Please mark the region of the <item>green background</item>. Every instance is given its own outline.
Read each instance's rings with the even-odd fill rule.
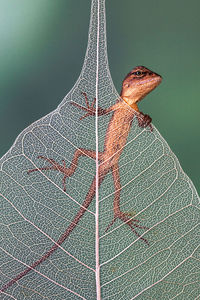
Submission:
[[[136,65],[145,65],[163,76],[163,83],[141,103],[140,107],[142,111],[152,116],[153,122],[177,156],[183,169],[192,180],[200,193],[199,167],[200,143],[199,133],[200,89],[200,40],[199,36],[200,24],[199,12],[200,8],[200,0],[145,0],[141,1],[127,0],[106,0],[107,20],[108,55],[111,74],[116,88],[120,92],[122,78]],[[72,87],[79,75],[85,55],[90,12],[90,0],[36,0],[32,1],[22,0],[0,0],[0,37],[1,41],[0,64],[0,154],[1,157],[11,146],[17,136],[25,127],[54,109]]]

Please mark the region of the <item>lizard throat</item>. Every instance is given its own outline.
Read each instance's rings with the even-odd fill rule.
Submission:
[[[122,98],[126,103],[127,105],[136,111],[139,112],[138,106],[137,103],[135,103],[129,104],[125,97],[122,97]]]

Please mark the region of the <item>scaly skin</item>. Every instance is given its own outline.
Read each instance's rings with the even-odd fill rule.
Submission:
[[[147,227],[138,225],[139,220],[136,220],[120,210],[120,193],[121,187],[120,182],[119,167],[118,165],[120,156],[125,146],[134,116],[135,114],[138,120],[138,125],[143,128],[149,126],[152,132],[151,118],[147,115],[145,115],[139,111],[137,103],[160,84],[162,79],[161,76],[142,66],[140,66],[133,69],[125,78],[122,85],[121,98],[112,107],[104,109],[98,107],[98,116],[112,112],[113,113],[108,125],[105,138],[104,147],[104,151],[98,153],[98,158],[100,161],[98,172],[98,186],[100,186],[108,172],[112,172],[115,190],[113,209],[114,215],[113,220],[108,226],[106,230],[107,231],[117,218],[129,226],[132,231],[142,240],[148,245],[149,244],[147,240],[139,235],[135,228],[147,229]],[[96,176],[95,176],[90,187],[83,203],[76,215],[59,239],[42,257],[2,287],[1,291],[3,292],[23,277],[30,271],[34,269],[48,258],[66,239],[77,225],[79,221],[83,216],[95,195],[96,189]],[[40,170],[56,170],[64,174],[63,181],[63,188],[66,192],[66,178],[72,176],[78,165],[78,160],[80,156],[88,156],[96,160],[96,151],[80,148],[75,151],[70,167],[66,167],[64,160],[62,166],[52,159],[41,156],[37,157],[47,161],[51,165],[41,168],[28,170],[28,174]],[[80,118],[81,120],[86,117],[96,115],[95,100],[89,105],[86,93],[82,93],[85,98],[86,108],[74,102],[70,103],[86,112],[86,114]]]

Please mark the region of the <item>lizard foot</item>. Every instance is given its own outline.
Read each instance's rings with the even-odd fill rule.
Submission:
[[[149,245],[149,243],[146,238],[141,237],[141,236],[135,229],[135,227],[141,229],[149,229],[149,228],[145,226],[141,226],[136,223],[138,223],[141,221],[131,218],[130,217],[128,213],[124,213],[120,211],[116,216],[115,215],[112,221],[108,226],[105,231],[106,233],[112,225],[113,225],[117,218],[118,218],[130,227],[131,229],[136,235],[138,237],[142,240],[148,245]]]
[[[80,121],[81,120],[89,116],[95,116],[96,114],[96,108],[94,107],[96,102],[96,98],[95,97],[93,101],[90,106],[87,95],[85,92],[81,92],[82,95],[84,96],[85,100],[86,107],[84,107],[73,101],[70,102],[70,104],[77,107],[82,110],[86,112],[86,114],[81,117],[80,116]],[[98,116],[104,115],[106,112],[106,110],[100,107],[98,107],[97,112]]]
[[[66,192],[66,178],[70,176],[71,175],[67,173],[67,170],[66,165],[64,160],[62,160],[63,166],[59,164],[54,160],[41,155],[37,157],[39,158],[37,159],[42,159],[47,161],[50,165],[51,166],[47,166],[40,168],[30,169],[26,172],[29,174],[36,171],[50,170],[54,170],[59,171],[64,174],[63,181],[63,191]]]
[[[86,114],[81,117],[80,116],[80,120],[81,120],[89,116],[94,116],[96,112],[96,110],[94,106],[96,101],[96,99],[95,97],[91,105],[89,105],[87,94],[85,92],[81,92],[81,94],[85,97],[85,101],[86,107],[84,107],[80,105],[79,104],[72,101],[71,100],[71,105],[75,106],[83,110],[84,111],[86,111]]]

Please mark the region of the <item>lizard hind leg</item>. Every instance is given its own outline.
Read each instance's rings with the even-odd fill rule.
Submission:
[[[29,174],[33,172],[41,170],[41,171],[44,170],[58,170],[58,164],[52,159],[47,158],[43,156],[38,156],[38,159],[43,159],[49,162],[50,164],[50,166],[47,166],[39,168],[30,169],[26,172]]]
[[[142,240],[148,245],[149,245],[148,240],[142,237],[141,237],[139,233],[137,232],[135,228],[144,229],[149,229],[145,226],[142,226],[138,225],[139,221],[130,216],[128,213],[125,213],[120,210],[120,193],[121,187],[120,180],[119,169],[118,165],[117,165],[112,168],[112,172],[114,183],[115,190],[114,199],[114,204],[113,202],[114,210],[114,217],[112,221],[108,226],[105,231],[108,231],[111,226],[112,226],[117,219],[119,219],[129,226],[134,233],[138,237]]]
[[[63,165],[60,164],[54,160],[50,158],[48,158],[44,156],[38,156],[39,159],[42,159],[46,161],[51,165],[49,166],[45,166],[40,168],[30,169],[26,172],[29,174],[36,171],[55,170],[60,172],[63,173],[64,176],[62,181],[63,187],[64,192],[66,192],[66,178],[72,176],[78,166],[78,160],[80,156],[84,156],[89,157],[93,159],[96,159],[96,151],[86,149],[82,148],[78,148],[74,153],[74,154],[73,158],[69,167],[66,167],[66,163],[63,159],[62,161]],[[102,158],[102,152],[99,152],[98,155],[98,159],[101,160]]]

